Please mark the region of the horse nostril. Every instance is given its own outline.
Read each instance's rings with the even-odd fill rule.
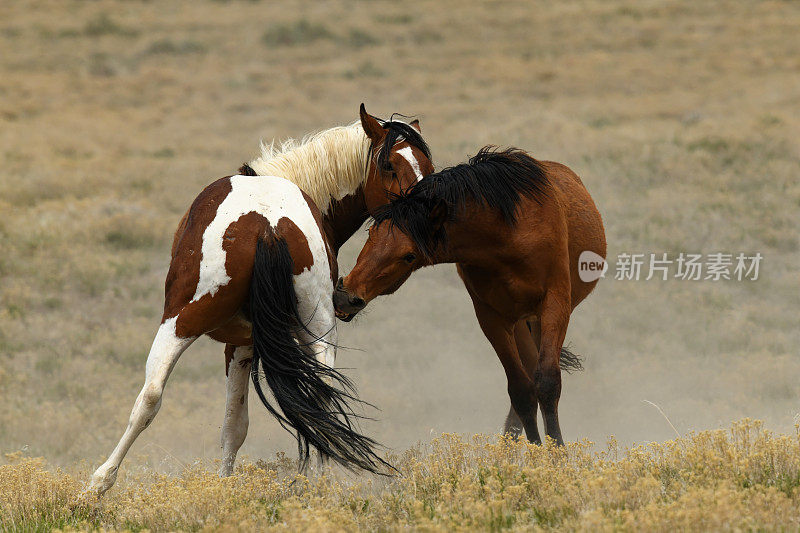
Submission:
[[[335,288],[339,291],[343,291],[344,290],[343,283],[343,279],[341,276],[338,280]]]
[[[352,306],[360,309],[366,306],[366,302],[361,298],[356,296],[354,296],[349,299],[349,302]]]

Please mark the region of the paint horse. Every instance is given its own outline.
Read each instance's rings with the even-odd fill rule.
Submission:
[[[349,402],[356,399],[348,379],[333,369],[336,341],[336,327],[332,297],[338,270],[336,256],[339,247],[360,227],[372,210],[434,170],[417,122],[380,121],[366,112],[362,103],[360,122],[323,131],[301,142],[288,141],[279,148],[262,145],[262,156],[241,168],[239,174],[217,180],[200,193],[180,222],[172,248],[172,258],[165,285],[164,315],[147,359],[145,383],[133,407],[127,429],[107,461],[96,470],[87,493],[101,494],[114,484],[121,461],[138,435],[150,424],[159,409],[166,381],[182,352],[203,333],[226,345],[227,402],[222,434],[223,458],[220,475],[229,475],[248,428],[247,395],[249,377],[261,401],[285,428],[296,432],[302,465],[308,461],[310,448],[316,448],[321,457],[374,471],[386,464],[373,452],[374,441],[358,433],[352,426]],[[260,381],[262,374],[281,412],[267,400]]]
[[[598,280],[583,282],[578,275],[579,255],[587,249],[605,258],[606,244],[602,221],[595,204],[578,176],[565,166],[554,162],[537,161],[517,148],[499,151],[487,146],[467,162],[430,175],[374,212],[368,239],[351,273],[337,284],[334,300],[338,315],[350,318],[377,296],[395,292],[417,268],[440,263],[454,263],[472,299],[477,319],[505,369],[511,405],[531,442],[541,442],[537,426],[537,406],[541,408],[546,435],[563,445],[558,416],[558,404],[561,392],[561,368],[572,355],[562,349],[571,312],[592,291]]]

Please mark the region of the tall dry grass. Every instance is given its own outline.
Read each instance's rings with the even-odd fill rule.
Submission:
[[[468,439],[448,433],[393,458],[401,474],[390,481],[331,472],[306,477],[292,473],[293,463],[284,457],[273,462],[244,463],[232,478],[222,479],[198,466],[188,466],[177,476],[160,475],[148,469],[128,474],[101,504],[77,504],[83,480],[76,473],[49,467],[44,459],[8,455],[9,464],[0,467],[0,528],[9,532],[53,529],[202,530],[256,531],[274,529],[294,531],[413,530],[432,531],[478,530],[608,530],[651,531],[796,530],[800,525],[800,431],[792,435],[775,435],[764,429],[762,423],[744,420],[725,430],[707,431],[671,441],[626,448],[611,439],[603,451],[593,451],[589,442],[572,443],[565,447],[539,446],[479,435]]]

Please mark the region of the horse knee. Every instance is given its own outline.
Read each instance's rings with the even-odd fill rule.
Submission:
[[[554,370],[538,370],[535,374],[534,381],[537,397],[540,404],[547,409],[555,408],[560,397],[561,389],[561,374],[559,369]]]
[[[148,385],[142,392],[140,406],[148,411],[156,410],[159,406],[162,398],[163,390],[162,386],[152,385]]]

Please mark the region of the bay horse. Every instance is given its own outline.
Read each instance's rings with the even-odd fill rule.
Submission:
[[[522,150],[485,147],[467,162],[430,175],[374,212],[368,238],[350,275],[338,281],[334,301],[338,316],[350,319],[378,295],[390,294],[397,290],[417,268],[435,264],[454,262],[472,300],[481,329],[496,352],[505,371],[512,408],[531,442],[541,443],[537,425],[537,405],[542,411],[545,433],[559,444],[564,444],[558,420],[558,404],[561,392],[561,368],[580,364],[563,346],[571,312],[594,288],[598,280],[583,282],[578,273],[580,253],[588,250],[605,258],[606,248],[605,234],[600,214],[579,177],[567,167],[555,162],[537,161]]]
[[[219,475],[229,476],[248,429],[247,394],[249,377],[261,401],[286,429],[295,431],[303,467],[314,447],[323,458],[372,471],[387,465],[372,449],[376,442],[353,429],[349,401],[356,401],[350,381],[334,369],[337,324],[331,299],[338,273],[336,254],[343,243],[359,228],[373,210],[433,171],[428,147],[421,136],[418,122],[383,121],[368,114],[361,104],[360,120],[348,126],[331,128],[300,141],[286,141],[279,149],[262,144],[262,156],[241,167],[239,174],[216,180],[199,194],[178,225],[172,248],[172,257],[165,284],[165,304],[161,323],[147,359],[145,383],[133,407],[127,428],[110,457],[95,472],[86,493],[101,495],[114,484],[121,461],[137,437],[152,421],[160,407],[164,385],[183,351],[202,334],[226,344],[227,403],[222,433],[223,458]],[[282,412],[269,402],[261,386],[261,373]]]

